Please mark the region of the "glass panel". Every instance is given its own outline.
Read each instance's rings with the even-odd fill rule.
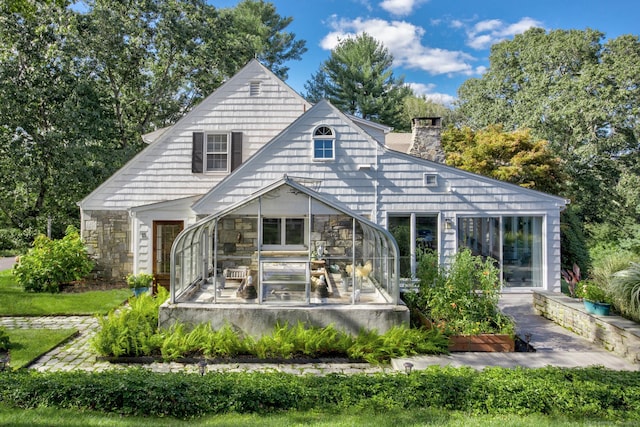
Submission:
[[[286,230],[285,245],[304,245],[304,219],[298,218],[290,218],[286,220]]]
[[[400,252],[400,277],[411,278],[410,226],[410,216],[394,216],[389,218],[389,229],[398,244]]]
[[[504,238],[503,255],[503,274],[505,285],[512,287],[542,287],[542,217],[527,217],[513,216],[511,217],[503,217],[503,234]]]
[[[307,286],[309,275],[309,263],[306,261],[261,262],[261,280],[263,292],[262,301],[267,302],[283,304],[290,302],[307,302]]]
[[[416,248],[437,250],[438,245],[437,237],[438,239],[438,220],[436,215],[432,215],[428,216],[416,216]]]
[[[314,157],[321,159],[329,159],[333,158],[333,140],[314,140]]]
[[[277,245],[281,244],[280,237],[281,239],[281,220],[278,218],[263,218],[263,231],[262,229],[263,237],[263,244],[268,245]]]
[[[500,237],[500,218],[496,217],[483,217],[479,218],[460,218],[458,221],[458,239],[459,247],[465,247],[470,249],[473,255],[479,255],[485,257],[490,257],[496,260],[500,261],[500,248],[501,244]]]

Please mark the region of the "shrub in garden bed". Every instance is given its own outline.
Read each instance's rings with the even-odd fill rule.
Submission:
[[[464,411],[474,414],[535,414],[606,418],[618,421],[640,417],[640,372],[620,372],[600,368],[566,369],[561,368],[519,369],[494,368],[478,371],[472,369],[433,366],[423,371],[415,371],[408,375],[403,373],[366,375],[362,374],[349,375],[333,374],[322,376],[305,375],[301,376],[276,372],[264,373],[225,373],[213,372],[203,375],[178,373],[160,374],[141,369],[107,371],[99,373],[73,372],[40,373],[34,370],[0,374],[0,404],[22,408],[47,407],[96,410],[126,415],[164,416],[187,419],[208,414],[270,412],[286,410],[350,410],[363,408],[384,411],[391,409],[433,408]]]
[[[439,265],[437,252],[425,251],[421,256],[418,267],[419,288],[417,292],[405,293],[403,297],[411,309],[425,315],[433,325],[449,335],[506,334],[514,336],[515,328],[514,321],[499,310],[498,303],[500,292],[499,272],[492,259],[473,256],[467,248],[457,253],[453,262],[447,269]]]

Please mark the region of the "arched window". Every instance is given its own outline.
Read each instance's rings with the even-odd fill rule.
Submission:
[[[313,160],[333,160],[335,157],[335,135],[332,129],[326,126],[320,126],[314,131],[313,140]]]

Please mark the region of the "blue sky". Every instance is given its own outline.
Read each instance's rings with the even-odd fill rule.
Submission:
[[[366,32],[381,41],[395,58],[393,69],[396,76],[403,76],[416,92],[446,103],[453,101],[460,84],[468,78],[481,76],[486,69],[491,45],[520,33],[533,26],[548,29],[595,29],[604,33],[606,38],[614,38],[623,34],[638,34],[638,22],[640,18],[640,1],[633,0],[384,0],[272,0],[279,15],[292,17],[293,21],[287,29],[296,34],[296,38],[306,40],[308,50],[300,61],[289,62],[290,71],[287,83],[299,92],[305,92],[304,84],[329,56],[338,39],[359,33]],[[219,8],[236,6],[238,0],[211,0],[210,3]]]

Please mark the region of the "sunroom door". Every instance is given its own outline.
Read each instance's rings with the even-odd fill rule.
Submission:
[[[169,289],[170,281],[170,268],[171,250],[172,244],[177,235],[184,229],[184,221],[153,221],[153,273],[156,280],[156,284]]]

